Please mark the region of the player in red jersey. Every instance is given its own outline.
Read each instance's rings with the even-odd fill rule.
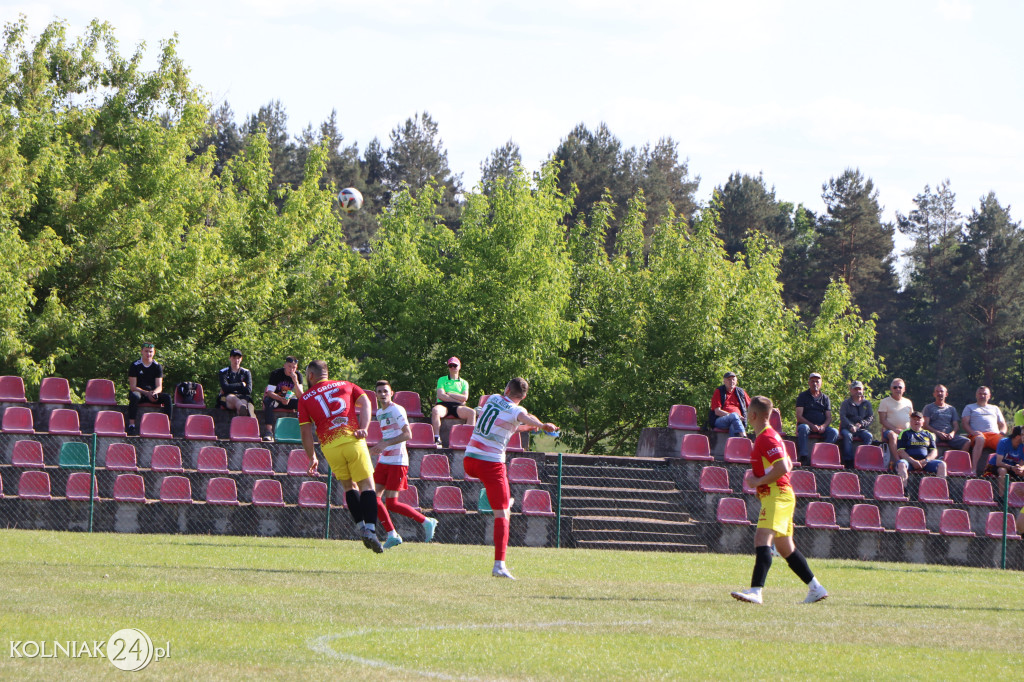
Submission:
[[[373,468],[365,440],[370,420],[370,401],[361,388],[348,381],[329,381],[327,363],[316,359],[306,367],[309,388],[299,400],[298,409],[302,443],[310,462],[309,475],[316,476],[318,461],[314,446],[313,430],[315,426],[323,454],[336,478],[346,491],[346,503],[366,547],[380,554],[384,550],[376,535],[377,509],[378,502],[373,480]]]
[[[748,410],[748,422],[757,434],[752,453],[752,477],[748,484],[756,489],[761,505],[761,509],[755,533],[755,562],[750,589],[731,592],[732,596],[740,601],[761,604],[763,587],[772,562],[772,544],[787,562],[794,573],[810,587],[804,604],[824,600],[829,594],[814,576],[802,554],[796,548],[793,537],[793,514],[795,507],[795,497],[789,478],[792,464],[780,435],[768,424],[774,405],[768,397],[756,396],[751,401]]]

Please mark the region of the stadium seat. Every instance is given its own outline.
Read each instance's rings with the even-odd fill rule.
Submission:
[[[325,508],[327,504],[327,484],[320,481],[303,481],[300,487],[298,498],[298,506],[304,508]]]
[[[855,449],[854,464],[854,468],[861,471],[882,472],[887,471],[881,447],[872,445],[860,445]]]
[[[367,432],[366,443],[367,447],[372,447],[380,442],[383,438],[381,427],[379,422],[375,420],[371,420],[368,426]]]
[[[673,405],[670,409],[668,420],[668,428],[679,430],[694,431],[699,431],[699,425],[697,420],[695,407],[688,405]]]
[[[67,500],[88,502],[90,499],[90,493],[89,486],[91,480],[93,484],[92,499],[96,500],[100,498],[96,479],[88,472],[74,472],[69,475],[66,483],[65,496]]]
[[[377,409],[377,402],[376,395],[374,390],[368,389],[363,389],[370,402],[371,408],[371,419],[376,415]],[[361,411],[357,402],[355,410],[357,415],[360,414]]]
[[[717,510],[716,517],[718,522],[723,524],[738,525],[751,525],[747,518],[747,514],[745,501],[740,498],[724,497],[719,500]]]
[[[859,477],[854,472],[840,471],[833,473],[830,485],[830,497],[837,499],[854,500],[864,500],[865,496],[861,493]]]
[[[185,401],[178,387],[176,385],[173,397],[173,404],[176,409],[205,409],[205,398],[202,384],[196,383],[196,393],[194,399],[190,402]]]
[[[217,441],[214,418],[212,416],[204,414],[191,414],[186,418],[184,433],[184,438],[188,440],[211,441]]]
[[[141,475],[127,473],[118,475],[114,483],[112,496],[114,501],[130,503],[146,503],[144,480]]]
[[[120,411],[104,410],[97,413],[94,425],[94,433],[100,437],[115,437],[122,438],[126,437],[124,416]]]
[[[287,463],[287,474],[291,476],[306,476],[309,468],[309,460],[304,449],[294,449],[290,451]]]
[[[252,493],[252,505],[257,506],[284,507],[282,487],[279,481],[272,479],[262,479],[255,481]]]
[[[115,388],[114,382],[108,379],[90,379],[87,383],[85,395],[85,404],[99,406],[113,406],[117,405]]]
[[[412,391],[396,391],[393,397],[393,402],[405,408],[408,418],[419,417],[423,417],[422,405],[418,392]]]
[[[809,471],[790,471],[790,482],[796,497],[801,498],[819,498],[820,496],[817,491],[815,475]]]
[[[230,426],[230,440],[234,442],[262,442],[258,420],[254,417],[242,416],[237,416],[232,418]]]
[[[879,501],[896,502],[905,502],[910,501],[905,494],[902,481],[899,476],[892,474],[880,474],[875,479],[873,493],[873,498]]]
[[[23,379],[19,376],[0,376],[0,402],[13,402],[22,403],[27,402]]]
[[[462,492],[460,488],[453,486],[439,486],[434,490],[433,503],[433,510],[437,513],[465,514],[466,510],[464,506]]]
[[[684,460],[707,461],[713,461],[714,457],[711,454],[709,441],[706,435],[694,433],[688,433],[683,435],[680,451],[680,455]]]
[[[511,458],[508,467],[508,482],[514,484],[527,484],[540,485],[537,464],[535,460],[531,458],[521,457]]]
[[[248,448],[243,452],[242,473],[252,475],[274,475],[273,469],[272,456],[269,450],[264,448]]]
[[[836,530],[840,528],[836,522],[836,516],[834,507],[831,503],[820,501],[814,501],[809,503],[806,509],[805,520],[806,527],[813,528]]]
[[[418,510],[420,509],[418,490],[415,486],[411,486],[407,489],[399,492],[398,499],[400,502]]]
[[[949,505],[953,504],[953,500],[950,498],[948,484],[946,478],[932,477],[925,477],[920,480],[918,494],[918,498],[919,502],[929,504],[938,504]]]
[[[997,506],[994,497],[993,488],[990,481],[982,479],[971,479],[965,482],[963,493],[963,504],[971,506],[978,506],[993,507]]]
[[[422,480],[435,481],[453,481],[450,470],[450,464],[447,456],[439,453],[425,454],[420,465],[420,477]]]
[[[988,513],[985,532],[989,538],[1003,539],[1004,513],[997,511]],[[1006,536],[1008,540],[1019,540],[1021,536],[1017,533],[1015,519],[1013,514],[1005,513]]]
[[[750,485],[749,481],[753,478],[753,471],[749,469],[744,472],[741,484],[742,492],[747,495],[756,495],[756,489]]]
[[[552,503],[550,494],[547,490],[529,489],[525,491],[522,504],[522,514],[525,516],[531,516],[554,517],[555,513],[552,509]]]
[[[48,473],[44,471],[29,470],[22,473],[19,479],[18,492],[18,497],[23,499],[42,500],[51,500],[50,478]]]
[[[182,473],[184,470],[182,460],[182,455],[179,447],[167,444],[161,444],[154,447],[151,459],[151,468],[153,472],[168,473]]]
[[[91,457],[89,447],[85,442],[67,442],[62,444],[58,461],[60,468],[71,469],[89,469],[91,464]]]
[[[67,379],[60,377],[47,377],[42,380],[39,391],[39,402],[45,404],[71,404],[71,399],[69,385]]]
[[[812,448],[810,460],[810,466],[816,468],[834,470],[841,470],[845,468],[841,462],[840,453],[838,446],[832,443],[816,442]]]
[[[1012,508],[1024,508],[1024,482],[1020,481],[1010,483],[1008,499],[1008,506]]]
[[[301,433],[298,419],[295,417],[280,417],[275,421],[274,436],[276,442],[287,443],[301,443]],[[374,443],[370,443],[368,437],[366,445],[370,446]]]
[[[885,531],[881,524],[879,508],[872,504],[855,504],[851,510],[850,523],[851,530],[880,532]]]
[[[449,433],[449,440],[448,447],[452,449],[461,450],[465,450],[469,442],[473,432],[474,426],[466,424],[454,424]]]
[[[138,470],[136,449],[133,445],[126,443],[112,443],[107,448],[105,454],[105,468],[110,471],[135,472]]]
[[[207,485],[206,498],[207,504],[212,505],[235,506],[239,505],[237,494],[237,487],[234,479],[225,477],[211,478]]]
[[[791,464],[794,469],[802,466],[797,453],[795,442],[790,440],[784,440],[783,443],[786,451],[790,458]]]
[[[27,407],[13,406],[8,408],[4,411],[0,430],[6,434],[35,434],[34,428],[33,415],[31,409]]]
[[[914,506],[902,506],[897,511],[895,525],[896,532],[911,534],[928,534],[924,510],[922,508]]]
[[[81,434],[78,412],[73,409],[57,408],[50,413],[48,431],[52,435],[57,435],[80,436]]]
[[[727,439],[724,450],[724,462],[749,465],[751,463],[752,449],[752,443],[747,437],[731,437]]]
[[[712,466],[706,466],[701,469],[699,481],[699,488],[701,492],[716,494],[733,494],[729,481],[728,470],[722,467]]]
[[[479,491],[477,503],[477,512],[483,514],[493,514],[493,510],[487,497],[486,489],[481,487]]]
[[[521,435],[519,431],[513,433],[506,447],[506,452],[524,452],[525,448],[522,446]]]
[[[976,474],[972,466],[970,453],[962,450],[947,450],[942,458],[947,467],[947,476],[952,477],[971,477]]]
[[[44,468],[44,456],[41,442],[30,440],[20,440],[15,442],[12,451],[12,466],[22,468]]]
[[[141,438],[164,439],[171,439],[170,423],[168,416],[162,412],[146,412],[141,418],[139,428],[139,434]]]
[[[785,434],[783,427],[780,410],[777,408],[773,408],[769,417],[769,424],[780,436],[784,436]]]
[[[225,474],[229,473],[228,466],[228,457],[225,449],[217,446],[205,446],[200,449],[197,458],[197,472],[207,474]]]
[[[477,407],[483,407],[484,404],[487,400],[492,394],[485,394],[487,393],[483,394],[479,397]]]
[[[159,498],[162,503],[177,504],[192,504],[192,499],[191,484],[189,478],[182,476],[172,476],[165,476],[161,482]]]
[[[428,423],[410,423],[412,438],[406,442],[407,448],[421,448],[434,449],[437,447],[434,440],[432,426]]]
[[[975,537],[975,533],[971,529],[970,521],[968,511],[961,509],[944,509],[941,516],[939,532],[941,535],[952,536]]]

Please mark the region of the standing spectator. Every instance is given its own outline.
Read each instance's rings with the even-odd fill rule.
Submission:
[[[962,412],[962,424],[973,445],[972,450],[972,463],[975,472],[978,472],[984,449],[995,450],[1002,436],[1007,430],[1007,425],[1001,411],[997,406],[990,404],[991,392],[987,386],[980,386],[976,392],[976,403],[967,405]]]
[[[844,463],[847,467],[852,467],[855,457],[853,440],[858,440],[862,444],[868,445],[872,443],[873,438],[870,427],[874,419],[874,414],[871,402],[864,397],[864,384],[859,381],[853,381],[850,386],[850,397],[843,401],[840,408],[840,435],[842,439],[842,455]]]
[[[303,393],[301,380],[297,372],[298,360],[292,356],[287,356],[282,368],[276,369],[270,373],[263,400],[265,429],[264,434],[264,441],[273,441],[274,435],[274,410],[280,408],[292,410],[298,410],[298,399]]]
[[[1018,425],[1013,427],[1010,436],[1000,439],[994,454],[990,456],[985,472],[986,476],[996,476],[1001,495],[1006,495],[1005,476],[1008,474],[1016,480],[1024,480],[1024,438],[1022,434],[1024,427]],[[1020,532],[1024,532],[1024,528],[1017,527]]]
[[[968,438],[957,434],[960,422],[958,413],[955,407],[945,402],[948,392],[944,385],[938,383],[933,390],[934,402],[927,405],[923,408],[924,428],[936,436],[937,444],[946,446],[952,449],[963,449],[971,442]]]
[[[883,440],[887,446],[890,466],[894,466],[897,448],[897,441],[899,434],[910,426],[910,415],[914,410],[912,401],[904,397],[906,388],[905,383],[901,378],[894,378],[891,383],[889,396],[881,400],[878,408]]]
[[[136,421],[139,403],[162,406],[170,420],[173,410],[171,396],[162,392],[163,382],[163,372],[161,364],[154,361],[155,351],[154,343],[142,343],[140,351],[140,358],[131,363],[128,370],[129,393],[127,414],[128,420],[126,431],[128,435],[135,435],[137,432]]]
[[[458,358],[453,356],[447,360],[448,374],[439,378],[436,387],[436,396],[437,404],[432,408],[430,416],[435,443],[441,446],[440,431],[440,423],[442,418],[449,416],[464,420],[469,425],[475,425],[476,411],[466,405],[469,394],[469,387],[468,382],[460,377],[461,362]]]
[[[253,382],[250,370],[241,367],[243,355],[239,349],[232,349],[229,356],[229,366],[220,370],[218,375],[220,387],[220,393],[217,403],[218,407],[236,412],[240,416],[248,415],[255,418],[255,408],[252,402],[252,396]]]
[[[909,471],[928,473],[933,473],[942,478],[946,478],[946,467],[945,463],[937,459],[938,453],[934,434],[924,429],[924,417],[921,412],[913,411],[910,417],[910,427],[902,432],[898,440],[896,454],[896,470],[905,486],[908,478]]]
[[[838,440],[839,432],[831,426],[832,416],[830,398],[821,391],[822,383],[822,376],[816,372],[812,372],[809,376],[808,382],[809,388],[798,395],[796,402],[797,442],[797,451],[802,464],[809,464],[810,457],[808,442],[810,434],[820,435],[823,442],[828,443],[834,443]]]
[[[723,384],[714,391],[711,402],[711,411],[710,420],[712,428],[728,430],[730,437],[746,437],[747,411],[749,400],[742,388],[738,387],[738,378],[735,372],[729,371],[723,375]]]

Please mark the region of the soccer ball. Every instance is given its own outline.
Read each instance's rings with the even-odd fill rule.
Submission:
[[[351,213],[360,209],[363,204],[363,197],[359,190],[352,188],[345,188],[339,192],[338,197],[341,208],[347,213]]]

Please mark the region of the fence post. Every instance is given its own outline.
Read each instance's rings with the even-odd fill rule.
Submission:
[[[1009,487],[1010,483],[1009,478],[1009,473],[1004,474],[1004,489],[1002,529],[1001,565],[1001,569],[1006,569],[1007,537]]]
[[[556,548],[560,548],[562,511],[562,483],[563,461],[563,453],[559,452],[557,462],[557,499],[558,497],[556,516]]]
[[[92,446],[90,452],[90,469],[89,492],[89,509],[88,530],[89,534],[93,532],[96,477],[96,459],[98,443],[97,435],[94,433],[92,437]]]
[[[328,473],[327,491],[326,515],[325,520],[324,537],[325,541],[329,539],[329,532],[331,512],[332,488],[333,480],[334,476]]]

